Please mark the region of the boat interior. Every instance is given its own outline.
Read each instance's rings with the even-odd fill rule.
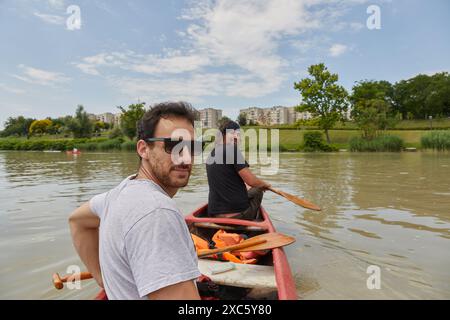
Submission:
[[[249,264],[237,263],[208,258],[199,258],[199,268],[202,274],[206,275],[211,280],[208,284],[197,283],[200,292],[203,299],[207,298],[225,300],[236,299],[241,300],[268,299],[273,300],[278,298],[278,294],[273,263],[272,250],[267,250],[266,253],[258,258],[256,264]],[[214,234],[221,229],[229,233],[236,233],[244,236],[244,238],[250,238],[270,231],[268,226],[267,213],[262,209],[260,221],[250,221],[235,219],[212,218],[207,215],[207,206],[203,206],[186,219],[190,232],[211,243]],[[215,273],[215,271],[222,268],[231,267],[230,264],[233,264],[232,269],[221,273]]]

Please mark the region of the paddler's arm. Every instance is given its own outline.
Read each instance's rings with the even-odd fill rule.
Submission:
[[[86,202],[72,213],[69,218],[69,222],[73,243],[75,248],[86,267],[100,286],[103,287],[102,279],[99,260],[99,233],[100,219],[91,210],[88,202]]]
[[[243,180],[248,186],[253,187],[258,187],[264,189],[264,190],[270,187],[271,185],[255,176],[248,167],[247,167],[238,171],[238,173]]]

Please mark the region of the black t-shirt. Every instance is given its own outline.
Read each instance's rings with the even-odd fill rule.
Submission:
[[[244,211],[249,207],[249,203],[247,191],[244,181],[238,174],[239,171],[249,166],[241,152],[235,144],[220,144],[215,147],[208,158],[206,164],[206,168],[209,187],[208,212],[210,216],[226,213],[236,213]]]

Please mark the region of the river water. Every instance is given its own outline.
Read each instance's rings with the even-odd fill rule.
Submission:
[[[278,174],[264,177],[273,186],[312,201],[322,207],[323,212],[314,212],[297,206],[274,194],[266,192],[263,202],[279,232],[294,236],[298,241],[285,248],[296,280],[299,297],[303,299],[450,299],[450,155],[446,153],[420,153],[387,153],[365,154],[343,153],[321,154],[281,153]],[[81,290],[56,290],[52,287],[51,276],[53,272],[65,273],[69,265],[82,265],[72,246],[67,221],[70,212],[92,196],[114,187],[125,177],[135,172],[138,164],[136,155],[132,153],[85,153],[76,157],[60,153],[30,152],[0,152],[0,299],[91,299],[98,290],[94,282],[90,280],[83,282]],[[183,213],[189,213],[207,200],[207,186],[203,164],[194,167],[189,185],[180,191],[175,198]],[[369,266],[380,267],[380,289],[368,289]]]

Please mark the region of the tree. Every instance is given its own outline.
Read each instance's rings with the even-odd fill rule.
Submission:
[[[219,128],[223,125],[232,120],[226,116],[221,117],[218,121],[217,124]]]
[[[120,127],[124,135],[131,139],[137,136],[137,123],[143,116],[145,112],[145,102],[141,103],[128,105],[128,111],[121,106],[117,107],[123,112],[120,119]]]
[[[388,104],[393,105],[394,89],[393,85],[387,81],[376,81],[365,80],[357,82],[352,89],[352,94],[350,98],[351,102],[354,104],[359,101],[377,99],[386,101]]]
[[[31,137],[31,135],[40,134],[44,134],[48,133],[53,123],[52,122],[50,119],[44,119],[42,120],[37,120],[33,121],[29,128],[29,133]]]
[[[392,110],[394,91],[393,87],[388,81],[371,81],[365,80],[356,83],[352,90],[352,94],[350,100],[352,103],[352,117],[358,126],[363,132],[363,137],[368,140],[375,138],[380,130],[384,130],[395,125],[396,120]]]
[[[385,101],[381,99],[372,99],[368,100],[361,100],[356,103],[353,107],[352,112],[352,116],[358,126],[363,132],[363,137],[367,140],[371,140],[377,136],[379,130],[384,130],[388,127],[392,120],[389,117],[389,104]]]
[[[28,138],[29,133],[29,129],[32,123],[32,122],[36,120],[31,118],[26,118],[22,116],[18,116],[17,118],[10,117],[5,121],[4,126],[4,130],[0,132],[2,133],[0,135],[4,137],[11,136],[27,136]]]
[[[339,78],[337,74],[331,74],[322,62],[321,64],[313,65],[308,68],[308,72],[312,78],[306,78],[297,83],[294,83],[294,88],[300,92],[302,97],[303,102],[295,110],[299,112],[309,111],[313,117],[317,119],[318,126],[325,132],[328,144],[330,143],[329,130],[333,128],[336,122],[340,120],[344,122],[346,113],[348,106],[348,94],[344,87],[337,84]]]
[[[395,84],[394,89],[394,109],[400,112],[405,120],[410,114],[416,119],[425,119],[431,116],[435,117],[444,116],[450,116],[450,75],[447,71],[441,73],[437,73],[431,76],[420,74],[410,79],[401,81]]]
[[[78,105],[75,116],[69,123],[68,126],[69,130],[72,132],[74,137],[77,138],[89,138],[92,136],[93,126],[92,122],[89,118],[87,113],[82,105]]]
[[[94,124],[94,129],[93,129],[95,133],[97,133],[101,132],[101,131],[106,129],[106,124],[104,122],[100,121],[96,121]]]
[[[247,125],[247,118],[245,113],[240,113],[238,117],[237,116],[237,121],[240,126],[244,126]]]
[[[65,125],[64,119],[62,118],[52,118],[48,117],[47,119],[51,120],[52,121],[52,125],[48,128],[48,133],[51,134],[57,134],[61,133],[64,129]]]

